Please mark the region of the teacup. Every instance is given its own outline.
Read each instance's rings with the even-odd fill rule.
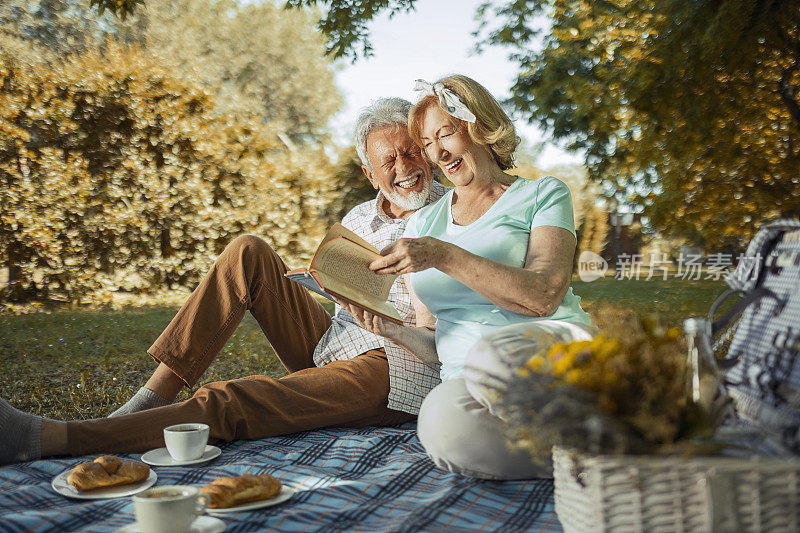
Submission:
[[[165,445],[170,456],[177,461],[188,461],[198,459],[203,455],[208,440],[209,432],[209,426],[201,423],[186,423],[167,427],[163,430]]]
[[[174,485],[169,485],[158,487],[154,487],[133,496],[137,524],[143,533],[184,533],[189,531],[193,521],[205,512],[210,502],[210,497],[205,494],[200,494],[198,488],[190,486]]]

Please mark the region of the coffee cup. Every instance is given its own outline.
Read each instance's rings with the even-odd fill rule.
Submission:
[[[203,514],[210,503],[210,497],[205,494],[200,494],[197,487],[177,485],[169,485],[158,487],[154,487],[133,496],[137,524],[142,533],[185,533],[190,531],[191,525],[197,517]]]
[[[170,456],[177,461],[187,461],[199,459],[203,454],[208,440],[209,432],[209,426],[201,423],[186,423],[167,427],[163,430],[165,445]]]

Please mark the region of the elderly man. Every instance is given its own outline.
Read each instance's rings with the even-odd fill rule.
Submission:
[[[439,383],[438,372],[398,346],[359,327],[351,316],[339,307],[333,319],[304,288],[285,279],[286,265],[264,241],[250,235],[236,238],[219,257],[209,272],[148,352],[158,363],[156,370],[136,395],[108,418],[83,421],[60,422],[23,413],[0,399],[0,428],[7,437],[0,444],[0,464],[53,455],[82,455],[95,452],[139,452],[163,446],[162,428],[186,421],[205,422],[211,427],[211,437],[222,440],[253,439],[330,426],[359,427],[367,425],[387,425],[412,420],[427,392]],[[402,236],[406,218],[422,206],[441,197],[445,189],[432,179],[431,169],[408,134],[406,121],[411,104],[401,98],[388,98],[377,101],[363,112],[357,122],[356,145],[367,179],[379,191],[376,199],[359,205],[344,217],[343,224],[380,249]],[[248,310],[252,313],[290,374],[277,380],[263,375],[212,383],[200,388],[190,400],[172,404],[182,385],[193,386],[204,373]],[[408,325],[416,320],[408,291],[399,277],[388,298]]]

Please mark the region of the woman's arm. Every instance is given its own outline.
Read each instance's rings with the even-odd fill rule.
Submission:
[[[430,366],[440,365],[435,346],[435,318],[419,300],[411,290],[409,281],[406,275],[406,287],[410,290],[412,303],[416,313],[416,326],[412,327],[398,324],[384,320],[380,317],[347,302],[337,300],[337,303],[350,313],[361,327],[375,334],[388,338],[404,348],[424,363]]]
[[[538,226],[531,230],[525,264],[521,269],[483,258],[452,245],[451,258],[443,264],[440,270],[474,290],[496,305],[514,312],[530,316],[548,316],[554,313],[563,299],[570,285],[576,241],[572,233],[563,228],[552,226]]]
[[[373,262],[370,267],[378,273],[409,273],[431,268],[436,268],[472,289],[499,307],[528,316],[549,316],[555,311],[563,299],[569,287],[576,244],[575,236],[566,229],[554,226],[537,226],[531,230],[524,268],[517,268],[478,256],[452,244],[429,237],[414,239],[401,239],[383,250],[384,257]]]

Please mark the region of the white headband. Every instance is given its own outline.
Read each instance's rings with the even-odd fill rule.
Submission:
[[[431,84],[426,81],[418,78],[415,82],[414,91],[424,91],[426,94],[436,96],[442,109],[453,117],[472,123],[476,123],[476,117],[467,107],[456,93],[444,87],[442,83]]]

